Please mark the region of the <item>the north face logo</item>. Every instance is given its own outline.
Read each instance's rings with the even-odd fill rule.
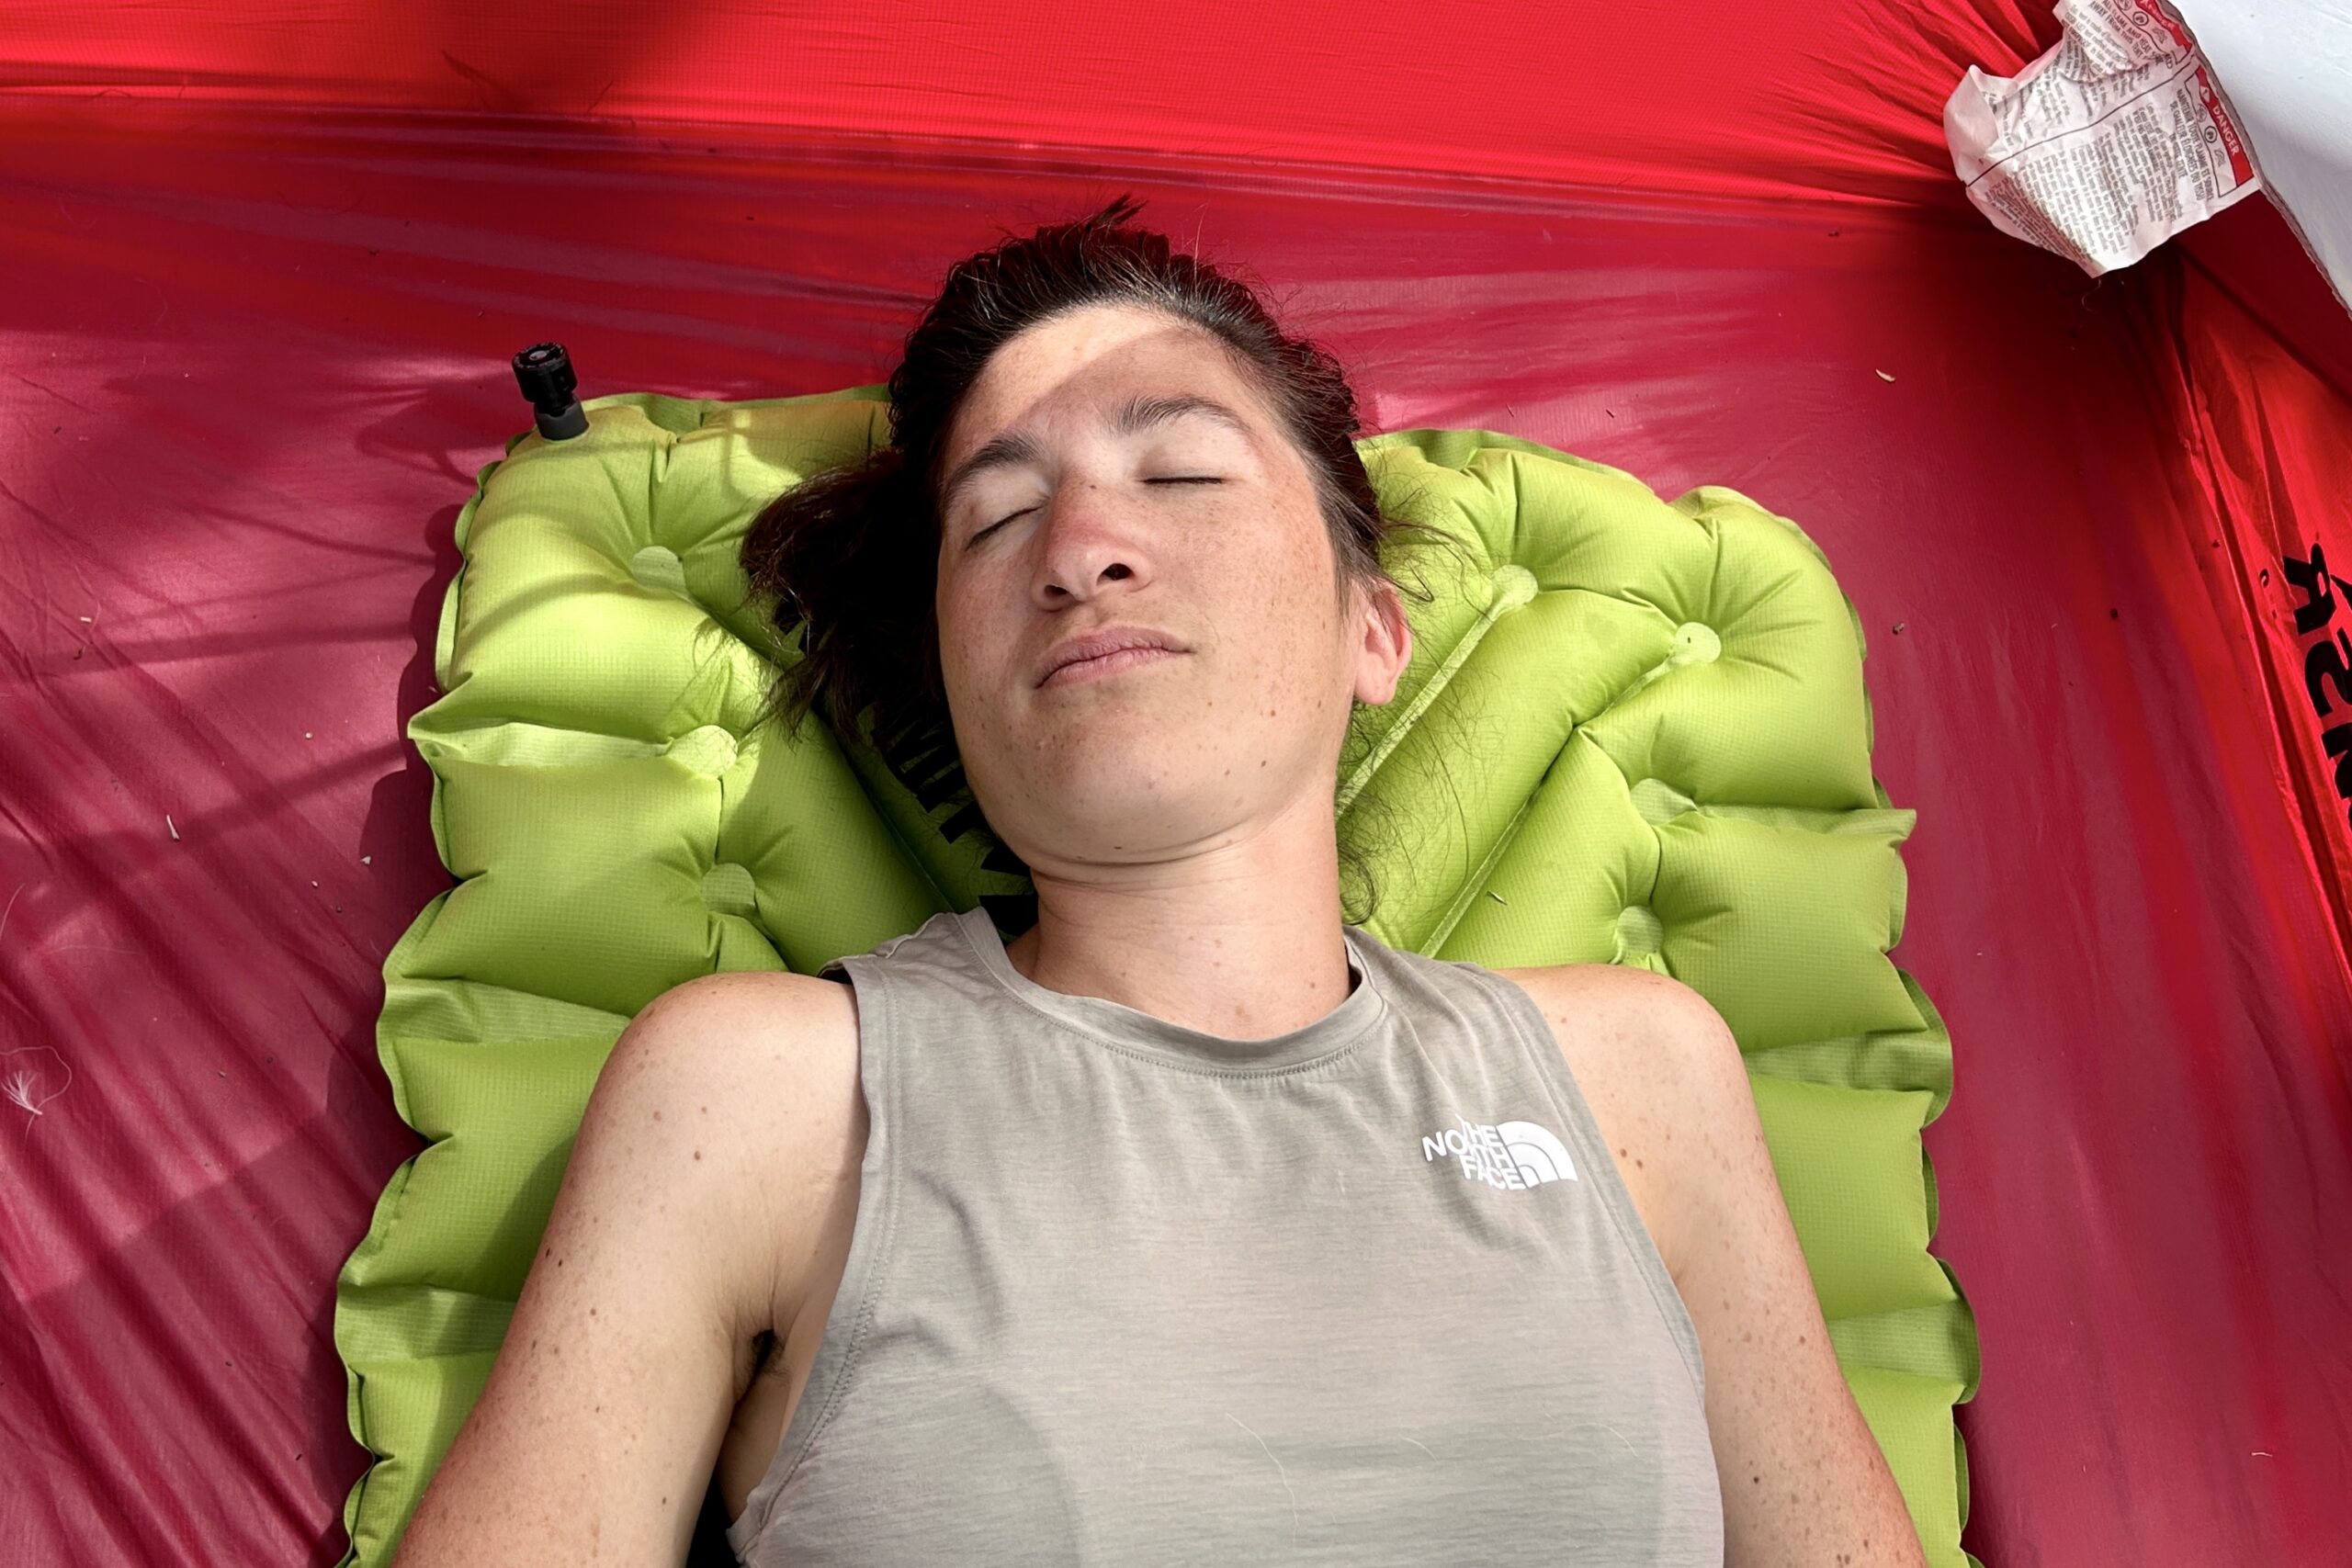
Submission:
[[[1528,1121],[1510,1121],[1497,1124],[1477,1123],[1457,1116],[1459,1126],[1421,1138],[1425,1160],[1458,1156],[1464,1179],[1476,1179],[1499,1188],[1524,1189],[1553,1180],[1577,1179],[1570,1156],[1562,1141],[1545,1127]]]

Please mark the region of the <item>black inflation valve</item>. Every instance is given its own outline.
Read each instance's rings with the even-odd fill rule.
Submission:
[[[574,395],[576,379],[568,354],[560,343],[538,343],[513,356],[512,366],[522,393],[534,405],[536,426],[542,436],[549,440],[567,440],[586,433],[588,421]]]

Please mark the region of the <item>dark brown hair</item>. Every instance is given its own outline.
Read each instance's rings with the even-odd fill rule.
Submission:
[[[1354,444],[1361,426],[1355,396],[1335,357],[1309,339],[1285,333],[1253,289],[1193,256],[1175,252],[1163,233],[1125,225],[1141,205],[1124,194],[1091,216],[1013,237],[956,264],[906,343],[888,383],[890,439],[861,460],[810,478],[771,502],[750,526],[740,553],[752,598],[771,597],[779,645],[797,626],[801,656],[785,660],[756,724],[784,713],[794,737],[812,709],[841,737],[855,736],[870,714],[872,746],[928,809],[959,795],[965,807],[940,829],[949,840],[986,824],[961,775],[944,690],[933,607],[940,525],[936,500],[952,420],[996,351],[1025,329],[1091,304],[1148,306],[1206,330],[1260,389],[1312,472],[1336,559],[1335,590],[1343,608],[1351,583],[1395,582],[1382,557],[1408,535],[1442,547],[1458,543],[1441,530],[1385,513]],[[992,866],[1026,871],[990,834]],[[1342,843],[1341,859],[1363,872],[1361,855]]]

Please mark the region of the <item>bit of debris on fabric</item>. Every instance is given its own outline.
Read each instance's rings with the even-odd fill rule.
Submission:
[[[51,1046],[29,1046],[0,1052],[0,1058],[23,1057],[23,1061],[11,1061],[0,1067],[0,1096],[36,1117],[44,1114],[42,1106],[63,1092],[72,1080],[72,1068]],[[40,1055],[54,1058],[63,1078],[53,1089],[47,1087],[47,1075],[41,1071]]]
[[[1895,378],[1890,374],[1881,369],[1874,372],[1884,381],[1893,382]]]

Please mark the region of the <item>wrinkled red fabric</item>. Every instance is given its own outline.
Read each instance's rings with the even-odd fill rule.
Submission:
[[[2055,36],[2039,6],[1461,6],[1408,17],[1295,4],[1234,13],[975,3],[938,19],[899,9],[403,6],[364,17],[230,0],[202,8],[15,6],[0,51],[0,1046],[25,1106],[0,1100],[0,1560],[23,1562],[334,1562],[344,1498],[368,1458],[347,1434],[332,1287],[392,1168],[413,1150],[374,1052],[384,953],[447,879],[428,833],[429,776],[401,727],[425,703],[458,508],[527,415],[505,362],[532,341],[567,343],[583,391],[775,396],[876,380],[948,263],[1011,231],[1138,192],[1148,220],[1250,272],[1352,368],[1371,425],[1500,428],[1631,469],[1663,492],[1728,483],[1805,525],[1862,615],[1881,778],[1918,817],[1901,962],[1951,1024],[1957,1090],[1928,1137],[1943,1203],[1937,1242],[1975,1307],[1985,1371],[1961,1419],[1973,1487],[1967,1545],[1989,1564],[2324,1562],[2346,1538],[2352,1010],[2343,955],[2346,831],[2282,563],[2339,532],[2352,433],[2346,326],[2260,200],[2099,282],[1989,230],[1962,201],[1940,142],[1939,105],[1970,62],[2006,74]]]

